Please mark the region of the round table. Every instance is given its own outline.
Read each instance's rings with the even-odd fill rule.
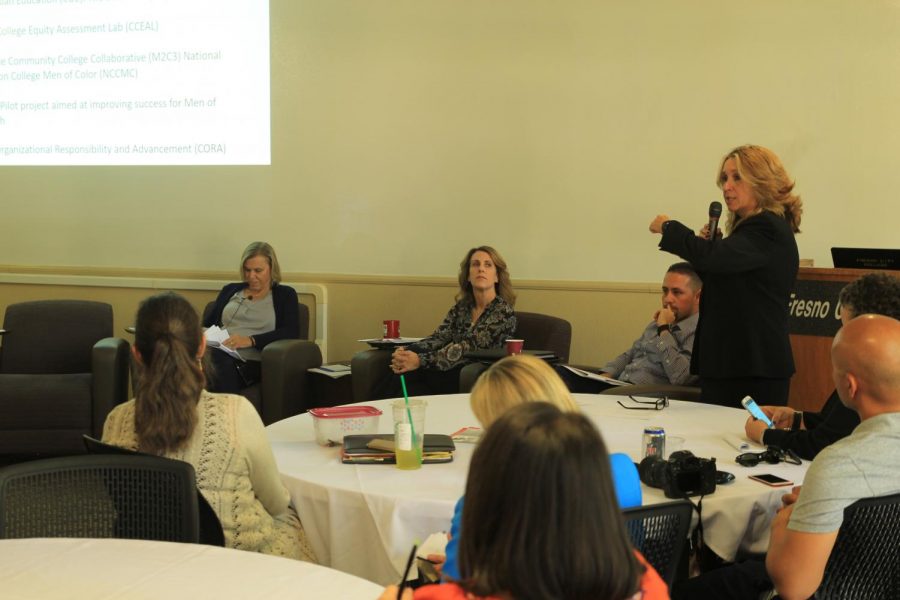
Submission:
[[[453,463],[425,465],[417,471],[402,471],[387,465],[347,465],[340,463],[339,448],[316,445],[312,417],[304,413],[269,425],[267,430],[279,468],[310,541],[322,563],[385,585],[398,581],[412,542],[425,540],[432,532],[448,530],[455,503],[464,491],[467,471],[474,445],[458,442]],[[663,425],[668,435],[685,438],[684,448],[703,458],[716,457],[718,468],[735,474],[735,481],[703,499],[702,507],[705,543],[725,560],[733,560],[739,550],[764,553],[768,544],[769,525],[782,495],[791,488],[772,488],[748,479],[747,475],[770,472],[800,484],[808,465],[762,464],[753,468],[740,467],[733,460],[739,452],[725,437],[742,440],[746,411],[691,402],[672,401],[664,410],[630,410],[618,405],[617,399],[630,406],[642,406],[621,397],[586,394],[573,395],[584,413],[598,426],[611,452],[623,452],[639,463],[644,426]],[[469,407],[468,394],[429,396],[425,432],[450,434],[465,426],[479,426]],[[392,431],[390,399],[365,403],[382,409],[378,431],[384,434]],[[660,490],[643,486],[644,505],[669,501]]]
[[[238,550],[195,544],[119,539],[30,538],[0,540],[0,597],[18,600],[60,600],[74,598],[101,598],[105,600],[134,600],[164,598],[168,600],[195,600],[207,598],[240,600],[313,597],[374,600],[381,594],[382,586],[333,569],[300,561]]]

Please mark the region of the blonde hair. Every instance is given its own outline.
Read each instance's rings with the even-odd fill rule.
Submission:
[[[769,211],[785,219],[793,231],[798,234],[803,210],[800,196],[791,193],[795,185],[777,155],[769,149],[754,145],[743,145],[732,150],[722,159],[716,176],[717,186],[722,188],[724,163],[730,159],[734,159],[736,168],[741,178],[751,184],[758,207],[752,214],[757,214],[763,211]],[[729,211],[725,229],[730,234],[740,223],[734,213]]]
[[[480,376],[471,392],[470,403],[472,411],[484,428],[488,428],[493,422],[512,407],[529,402],[542,401],[551,403],[564,412],[580,412],[564,382],[545,361],[530,355],[516,355],[507,357],[495,363]]]
[[[271,285],[273,286],[281,282],[282,279],[280,267],[274,250],[272,246],[265,242],[257,241],[249,244],[244,251],[242,255],[239,270],[241,282],[245,280],[244,266],[247,260],[258,256],[265,257],[270,267],[271,279]]]

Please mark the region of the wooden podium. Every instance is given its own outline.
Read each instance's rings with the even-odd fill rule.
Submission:
[[[841,325],[840,318],[839,293],[846,284],[874,270],[801,267],[789,306],[789,321],[790,339],[796,370],[791,382],[789,405],[798,410],[819,411],[834,389],[831,366],[830,351],[833,338]],[[885,271],[893,275],[900,277],[900,271]]]

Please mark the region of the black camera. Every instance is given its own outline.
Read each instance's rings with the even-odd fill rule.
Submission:
[[[685,450],[673,452],[667,461],[657,456],[649,456],[643,459],[639,466],[640,480],[648,486],[663,489],[667,498],[683,498],[687,496],[693,496],[710,494],[714,492],[716,487],[716,467],[715,458],[707,459],[694,456],[692,452]]]

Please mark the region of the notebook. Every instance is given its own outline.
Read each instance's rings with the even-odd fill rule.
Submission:
[[[348,435],[344,437],[341,453],[341,461],[346,464],[395,464],[396,460],[393,452],[371,448],[367,445],[374,439],[393,442],[394,434],[367,434],[363,435]],[[450,436],[443,434],[431,434],[425,433],[422,464],[443,463],[452,462],[455,445]]]
[[[505,348],[497,348],[495,349],[482,349],[470,351],[464,354],[464,358],[478,362],[493,363],[507,356]],[[552,351],[544,350],[533,350],[525,349],[522,353],[535,356],[551,362],[559,359]]]

